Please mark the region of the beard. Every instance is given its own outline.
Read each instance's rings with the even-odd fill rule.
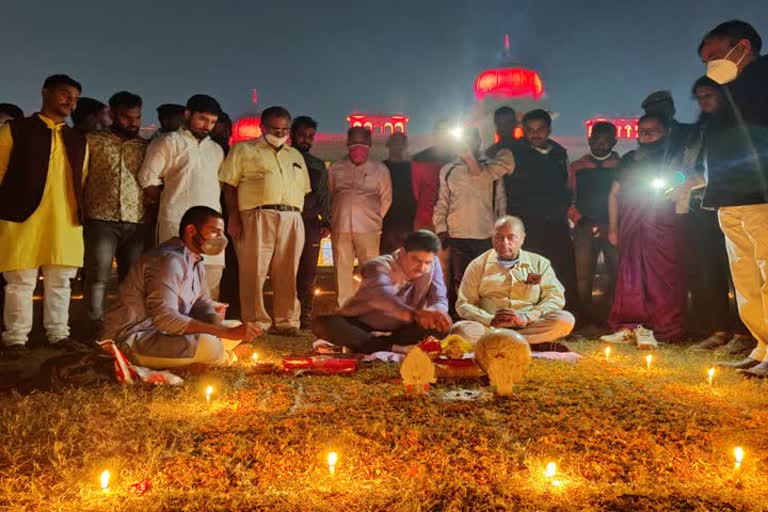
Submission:
[[[134,138],[138,136],[140,128],[136,127],[125,127],[117,123],[113,123],[111,127],[114,132],[127,138]]]

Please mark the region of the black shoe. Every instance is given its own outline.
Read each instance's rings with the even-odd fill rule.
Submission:
[[[756,366],[760,364],[760,361],[753,359],[748,357],[748,358],[736,361],[732,361],[718,362],[717,366],[734,369],[740,370],[744,370],[749,369]]]
[[[90,351],[92,348],[71,338],[67,337],[50,343],[49,346],[52,348],[69,352],[81,352]]]
[[[15,360],[19,359],[24,355],[28,353],[29,351],[25,344],[11,344],[13,345],[4,346],[0,348],[0,356],[6,359],[11,360]]]

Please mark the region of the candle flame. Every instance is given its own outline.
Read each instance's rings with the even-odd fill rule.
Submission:
[[[648,368],[650,368],[653,358],[654,357],[650,354],[648,354],[645,358],[647,365]]]
[[[709,386],[710,385],[712,385],[715,372],[715,368],[713,367],[712,367],[707,371],[708,378],[707,378]]]
[[[744,455],[744,451],[742,447],[736,447],[734,450],[734,455],[736,462],[737,465],[740,465],[742,463]]]
[[[319,288],[315,288],[314,293],[316,295],[320,295],[322,292],[323,291]]]
[[[206,401],[209,402],[212,394],[214,390],[213,386],[208,385],[206,389]]]
[[[554,462],[549,462],[546,466],[545,473],[545,477],[548,478],[552,478],[556,475],[557,469],[556,463]]]
[[[330,474],[333,475],[335,474],[335,467],[337,463],[338,459],[338,456],[336,452],[329,452],[327,458],[329,469]]]
[[[108,490],[110,477],[110,473],[108,470],[104,470],[101,474],[100,479],[101,489],[105,491]]]
[[[606,347],[604,350],[604,351],[606,358],[607,359],[608,359],[611,353],[611,347]]]
[[[257,362],[258,360],[258,353],[254,352],[251,357],[254,362]]]

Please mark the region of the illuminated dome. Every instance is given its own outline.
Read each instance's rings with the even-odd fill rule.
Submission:
[[[232,136],[230,140],[231,144],[260,137],[262,133],[260,122],[260,117],[256,116],[247,116],[239,119],[232,125]]]
[[[543,83],[539,74],[534,70],[526,68],[520,66],[511,59],[509,37],[508,34],[505,38],[505,49],[503,55],[502,64],[499,68],[491,69],[482,72],[475,78],[474,89],[476,100],[481,101],[487,97],[498,99],[507,99],[530,98],[537,101],[544,93]]]

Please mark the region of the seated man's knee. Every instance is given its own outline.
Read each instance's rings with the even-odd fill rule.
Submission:
[[[563,311],[556,312],[554,320],[555,320],[555,329],[558,333],[558,337],[563,337],[569,335],[573,331],[576,321],[574,316],[572,313],[563,310]]]
[[[218,337],[207,334],[200,334],[198,337],[198,343],[194,358],[196,363],[205,364],[215,366],[220,366],[225,364],[227,360],[227,355],[223,343]]]

